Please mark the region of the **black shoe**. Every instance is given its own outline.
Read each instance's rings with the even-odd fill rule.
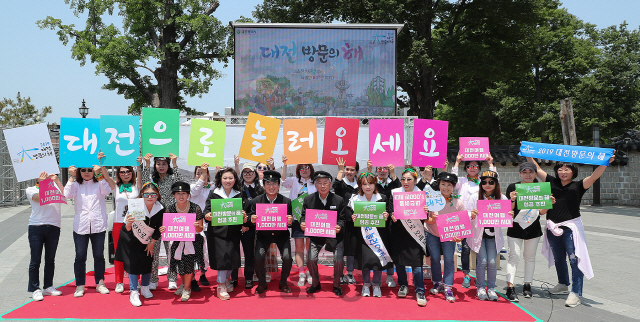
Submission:
[[[348,272],[346,276],[346,282],[351,285],[356,283],[356,281],[353,274],[354,273]]]
[[[339,287],[333,287],[333,291],[336,296],[340,296],[343,295],[343,292],[341,288]]]
[[[340,278],[340,285],[343,285],[347,283],[347,281],[344,275],[343,274]]]
[[[260,285],[256,288],[255,293],[255,294],[259,294],[263,293],[267,290],[267,286],[266,284],[264,285]]]
[[[202,284],[204,286],[209,286],[210,284],[208,280],[205,275],[206,274],[201,274],[199,280],[200,284]]]
[[[197,281],[196,280],[192,280],[191,283],[191,290],[195,292],[200,292],[201,290],[200,286],[199,286]]]
[[[309,294],[315,293],[320,291],[321,287],[320,285],[314,286],[312,285],[307,288],[306,293]]]
[[[232,280],[231,282],[235,288],[236,287],[238,286],[238,280]]]
[[[523,294],[525,298],[530,298],[532,297],[531,284],[529,284],[525,283],[523,287]]]
[[[249,280],[247,280],[245,284],[245,289],[252,289],[253,287],[253,281]]]
[[[519,300],[518,298],[514,287],[507,287],[506,297],[512,302],[519,302]]]
[[[286,284],[284,285],[279,285],[279,289],[284,293],[292,293],[292,291],[290,287]]]

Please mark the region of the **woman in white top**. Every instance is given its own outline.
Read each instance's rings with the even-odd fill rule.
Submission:
[[[214,188],[211,183],[211,178],[209,170],[209,163],[204,163],[199,167],[195,167],[194,172],[194,179],[198,180],[190,186],[190,201],[198,205],[201,209],[205,209],[209,194]],[[202,261],[197,263],[200,270],[200,276],[199,281],[202,285],[209,286],[210,283],[206,277],[207,266],[206,259],[202,256]],[[202,236],[206,238],[204,231],[199,233]],[[207,231],[207,225],[204,225],[204,230]],[[220,169],[220,166],[216,167],[216,171]],[[207,254],[206,249],[203,253]]]
[[[75,199],[75,208],[73,234],[76,256],[75,254],[74,270],[76,281],[76,290],[73,297],[82,297],[84,292],[87,252],[89,241],[91,241],[95,275],[96,289],[100,294],[108,294],[109,291],[104,284],[105,261],[104,256],[104,246],[108,220],[106,210],[105,197],[112,191],[104,177],[107,172],[105,168],[94,164],[93,168],[77,168],[73,166],[69,167],[69,180],[64,189],[64,196],[68,199]]]
[[[315,171],[312,164],[298,164],[296,168],[295,177],[291,177],[287,178],[287,158],[284,154],[282,157],[283,166],[282,171],[282,185],[286,188],[290,189],[289,197],[292,201],[305,193],[309,195],[317,191],[312,179],[314,175]],[[300,227],[300,223],[294,218],[291,230],[292,234],[291,236],[295,241],[295,260],[298,267],[299,277],[298,286],[303,287],[306,280],[311,285],[313,281],[305,268],[304,263],[304,252],[309,246],[309,238],[305,237],[304,232]]]

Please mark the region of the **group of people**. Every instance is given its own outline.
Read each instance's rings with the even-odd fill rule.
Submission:
[[[407,268],[412,272],[415,300],[419,306],[426,306],[427,302],[423,271],[424,257],[430,257],[432,286],[428,293],[435,295],[442,293],[447,302],[455,302],[454,281],[456,244],[461,243],[462,288],[471,288],[469,254],[472,249],[477,255],[475,284],[478,299],[497,301],[496,284],[496,261],[505,241],[501,228],[479,227],[476,221],[478,200],[512,200],[512,217],[524,212],[537,219],[525,228],[516,223],[508,230],[507,299],[518,302],[514,274],[522,256],[525,263],[523,297],[531,297],[536,252],[540,238],[544,236],[543,253],[557,269],[558,283],[550,292],[554,294],[568,294],[566,306],[579,305],[584,276],[592,277],[580,214],[580,203],[583,195],[605,170],[605,166],[598,167],[590,176],[576,182],[579,170],[574,164],[558,163],[554,168],[555,176],[549,175],[531,158],[520,165],[521,183],[546,182],[551,183],[553,210],[517,209],[515,183],[511,183],[503,194],[500,187],[499,176],[490,156],[486,159],[489,169],[482,171],[482,161],[465,161],[462,176],[457,175],[462,159],[460,155],[450,172],[437,173],[429,166],[421,169],[408,165],[398,177],[393,165],[374,168],[369,160],[366,170],[361,172],[358,163],[347,165],[339,158],[336,177],[325,171],[315,171],[312,164],[297,164],[294,176],[287,177],[288,158],[284,155],[282,173],[276,172],[273,159],[258,164],[247,162],[240,167],[239,158],[235,157],[235,167],[216,167],[213,180],[207,163],[194,169],[192,184],[188,183],[178,169],[176,156],[158,157],[148,154],[137,159],[140,166],[115,166],[115,180],[110,177],[105,167],[97,165],[90,168],[69,167],[70,180],[64,187],[56,175],[42,173],[37,182],[50,178],[67,199],[75,199],[73,235],[76,253],[74,267],[76,282],[75,298],[84,295],[88,245],[91,241],[97,293],[106,294],[104,246],[108,222],[105,197],[112,193],[116,202],[112,228],[115,247],[115,293],[125,292],[124,277],[128,273],[130,303],[134,306],[143,305],[140,297],[151,298],[158,285],[159,254],[162,243],[168,258],[168,288],[185,301],[210,283],[206,275],[208,269],[216,270],[216,296],[222,300],[229,300],[238,280],[242,249],[245,258],[244,273],[245,289],[252,289],[257,280],[256,294],[267,292],[269,277],[266,267],[272,243],[276,245],[282,262],[278,291],[292,293],[288,280],[294,260],[298,270],[298,287],[305,287],[308,294],[322,291],[317,259],[322,248],[333,253],[333,294],[343,295],[341,284],[356,284],[354,269],[362,272],[361,296],[382,297],[382,273],[386,272],[386,286],[397,290],[397,296],[403,298],[409,295]],[[45,295],[62,295],[52,286],[56,248],[60,234],[61,215],[60,204],[39,205],[38,185],[27,189],[27,195],[32,205],[28,234],[31,251],[28,290],[37,302]],[[394,199],[398,192],[422,191],[428,186],[442,194],[446,201],[444,209],[434,212],[425,207],[426,219],[397,219],[394,215]],[[194,241],[168,242],[161,239],[163,213],[196,213],[196,221],[192,223],[196,232]],[[473,237],[441,242],[436,220],[437,216],[466,210],[473,226]],[[305,236],[305,219],[309,209],[337,211],[336,238]],[[242,198],[242,223],[235,225],[211,226],[212,199]],[[256,230],[258,204],[287,204],[287,230]],[[355,202],[384,202],[384,227],[356,227]],[[136,220],[128,210],[128,201],[135,198],[144,199],[145,220]],[[293,215],[292,200],[304,195],[299,221]],[[45,253],[44,288],[40,290],[39,271],[43,248]],[[144,239],[138,232],[150,228],[154,233]],[[281,185],[289,190],[288,198],[280,193]],[[571,281],[566,261],[568,256],[571,268]],[[541,224],[541,215],[546,215],[545,223]]]

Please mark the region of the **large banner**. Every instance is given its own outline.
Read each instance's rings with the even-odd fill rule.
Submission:
[[[12,164],[16,175],[17,181],[21,182],[39,177],[41,172],[45,171],[49,174],[58,174],[59,170],[58,165],[46,124],[42,123],[18,128],[3,130],[10,158]]]
[[[327,29],[271,28],[235,28],[235,110],[238,115],[247,115],[251,112],[273,116],[277,115],[320,116],[328,115],[389,116],[394,115],[395,97],[395,75],[396,29]]]
[[[550,144],[522,141],[519,155],[526,157],[538,158],[546,160],[574,163],[609,166],[609,160],[613,155],[614,149],[580,146]]]

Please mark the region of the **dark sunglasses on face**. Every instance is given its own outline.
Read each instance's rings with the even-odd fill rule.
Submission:
[[[156,193],[143,193],[143,197],[146,198],[154,198],[158,196],[158,194]]]
[[[301,166],[300,169],[301,171],[306,170],[310,170],[310,167],[308,166]]]
[[[487,181],[481,181],[481,184],[484,185],[494,185],[497,183],[493,180],[489,180]]]
[[[467,164],[466,169],[477,169],[479,168],[478,165],[468,165]]]
[[[119,171],[119,173],[123,175],[130,174],[133,172],[129,170],[122,170],[124,171]]]
[[[89,168],[80,168],[79,171],[82,172],[90,172],[93,170]]]
[[[256,169],[259,170],[268,170],[268,167],[266,166],[257,166]]]

